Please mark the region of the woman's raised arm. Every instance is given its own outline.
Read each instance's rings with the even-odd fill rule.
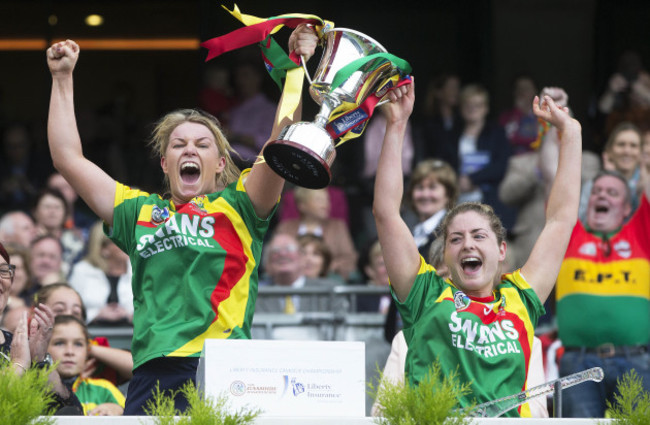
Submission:
[[[73,84],[73,71],[79,56],[79,46],[71,39],[51,45],[46,54],[48,66],[52,75],[52,88],[48,120],[48,141],[54,166],[72,186],[91,209],[102,219],[112,226],[115,191],[115,181],[99,167],[84,157],[80,138],[75,118]]]
[[[404,136],[408,120],[413,108],[414,100],[414,83],[394,89],[389,95],[391,102],[385,106],[387,114],[387,124],[376,175],[374,191],[373,211],[380,243],[391,286],[400,300],[404,301],[410,291],[420,266],[420,255],[410,230],[400,215],[400,206],[402,202],[403,190],[403,172],[401,164],[401,154]]]
[[[250,198],[257,215],[262,218],[267,217],[275,206],[282,192],[285,180],[277,174],[264,162],[257,161],[253,167],[245,183],[246,190]],[[301,23],[292,33],[289,40],[289,50],[294,51],[306,60],[314,54],[318,39],[314,29]],[[302,100],[292,117],[280,116],[284,96],[284,92],[278,105],[272,133],[269,141],[275,140],[284,127],[301,119]]]

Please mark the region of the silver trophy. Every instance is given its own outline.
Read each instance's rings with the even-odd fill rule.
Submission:
[[[344,103],[359,106],[370,95],[383,93],[386,81],[399,73],[399,69],[384,58],[375,58],[365,63],[336,88],[332,89],[332,84],[338,72],[355,61],[380,53],[387,53],[386,49],[375,40],[357,31],[341,28],[326,30],[323,37],[325,47],[318,67],[313,78],[309,78],[309,73],[305,70],[310,85],[309,91],[315,102],[321,106],[319,112],[313,122],[300,122],[287,126],[282,130],[277,139],[267,144],[263,154],[266,162],[274,171],[288,181],[300,186],[313,189],[327,187],[331,178],[331,166],[336,155],[334,140],[342,135],[334,136],[326,129],[333,111]],[[356,117],[347,117],[340,122],[343,127]]]

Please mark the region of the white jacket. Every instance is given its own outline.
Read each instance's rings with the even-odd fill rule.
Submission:
[[[87,322],[90,323],[97,315],[100,309],[105,306],[110,292],[110,284],[104,272],[86,261],[83,260],[75,264],[68,280],[70,284],[81,296],[87,312]],[[133,295],[131,285],[131,267],[129,262],[126,273],[119,278],[117,288],[119,305],[126,309],[129,313],[133,314]]]

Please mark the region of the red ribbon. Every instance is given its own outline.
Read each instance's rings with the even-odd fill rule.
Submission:
[[[277,26],[284,25],[291,28],[295,28],[301,23],[319,25],[323,23],[316,19],[294,18],[274,18],[260,23],[240,28],[225,35],[204,41],[199,45],[209,50],[206,62],[224,53],[244,47],[252,44],[261,42],[266,39]],[[298,56],[292,53],[291,58],[295,63],[299,63]]]

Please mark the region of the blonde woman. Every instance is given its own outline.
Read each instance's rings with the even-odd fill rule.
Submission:
[[[152,135],[152,146],[158,154],[168,188],[166,196],[142,192],[118,182],[84,156],[76,122],[73,98],[73,71],[80,53],[79,46],[71,39],[51,45],[47,52],[47,61],[53,78],[48,125],[49,146],[54,165],[91,209],[106,223],[106,231],[114,242],[129,255],[133,269],[134,331],[132,346],[134,374],[129,386],[124,415],[142,414],[157,382],[162,391],[179,389],[186,381],[194,382],[200,353],[206,338],[249,338],[257,291],[258,273],[263,239],[283,189],[284,180],[262,162],[240,173],[231,156],[232,149],[223,134],[216,118],[199,110],[185,109],[169,113],[158,122]],[[314,30],[300,25],[290,36],[289,49],[307,57],[313,55],[317,41]],[[299,116],[277,118],[270,139],[274,139],[283,127]],[[178,395],[175,408],[184,411],[188,401]]]
[[[90,230],[88,245],[88,252],[84,259],[75,265],[68,280],[69,284],[80,294],[86,308],[87,320],[89,324],[98,325],[130,325],[132,321],[133,309],[133,295],[131,287],[131,267],[128,255],[104,234],[102,222],[98,222]]]

